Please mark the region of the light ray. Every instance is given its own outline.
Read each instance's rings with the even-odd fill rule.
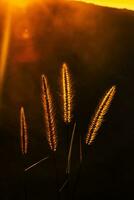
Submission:
[[[11,28],[11,23],[12,15],[10,7],[8,10],[7,8],[7,12],[5,22],[2,41],[1,47],[0,60],[0,96],[1,96],[3,85],[4,77],[6,69],[7,60],[9,47],[10,40]]]

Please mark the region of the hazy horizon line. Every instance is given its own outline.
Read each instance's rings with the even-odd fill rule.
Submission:
[[[72,0],[70,1],[84,2],[88,4],[91,4],[104,7],[113,8],[120,9],[124,9],[132,11],[134,11],[134,4],[133,6],[131,5],[132,6],[128,5],[129,6],[122,4],[118,5],[114,4],[116,5],[112,4],[114,5],[109,4],[109,5],[105,2],[97,2],[99,1],[95,2],[95,0]]]

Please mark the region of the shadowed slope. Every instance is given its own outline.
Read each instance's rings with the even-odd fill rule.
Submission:
[[[55,102],[58,111],[59,111],[59,100],[57,97],[59,93],[58,86],[60,67],[63,62],[68,63],[72,73],[76,90],[76,103],[74,116],[79,126],[78,134],[85,133],[87,127],[89,116],[93,114],[97,101],[105,90],[112,85],[117,85],[118,89],[118,94],[103,129],[103,134],[98,135],[94,149],[90,148],[89,159],[85,165],[85,171],[83,171],[77,193],[81,197],[94,197],[94,194],[102,196],[109,194],[113,196],[127,192],[133,194],[133,178],[134,170],[133,154],[134,148],[133,144],[134,138],[133,130],[134,92],[133,88],[134,82],[133,76],[134,72],[134,12],[130,12],[126,10],[111,9],[75,2],[61,3],[53,3],[32,9],[27,11],[30,29],[33,42],[32,44],[18,36],[25,27],[22,22],[25,18],[20,15],[25,13],[19,13],[17,18],[13,17],[13,23],[10,49],[3,93],[3,104],[1,110],[0,130],[1,134],[1,144],[0,153],[2,160],[0,168],[1,185],[2,185],[4,198],[9,197],[10,193],[14,198],[19,192],[18,182],[21,165],[20,156],[17,149],[19,128],[18,115],[18,109],[22,104],[28,110],[27,117],[30,127],[32,135],[29,136],[31,153],[28,162],[32,163],[48,154],[47,145],[43,137],[44,131],[43,127],[42,106],[40,100],[40,78],[41,74],[45,74],[48,78],[54,92]],[[50,161],[45,167],[39,167],[35,173],[29,175],[29,192],[31,200],[44,198],[44,187],[45,189],[45,196],[50,198],[54,195],[50,190],[53,181],[52,164]],[[72,156],[72,166],[76,169],[79,159],[79,141],[76,139],[74,144]],[[40,56],[35,59],[22,61],[20,58],[27,56],[29,45],[34,45],[35,53]],[[64,171],[65,164],[62,159],[63,153],[60,145],[58,155],[60,172]],[[59,144],[63,139],[62,125],[59,124]],[[0,23],[2,26],[3,17],[1,12]],[[59,119],[61,119],[60,112],[57,113]],[[0,36],[3,34],[0,29]]]

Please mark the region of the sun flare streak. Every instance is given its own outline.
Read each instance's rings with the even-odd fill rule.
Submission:
[[[0,94],[1,94],[3,86],[4,76],[6,68],[8,53],[10,40],[11,28],[11,21],[12,17],[11,14],[11,10],[9,9],[6,16],[4,28],[2,42],[1,47],[0,62]]]

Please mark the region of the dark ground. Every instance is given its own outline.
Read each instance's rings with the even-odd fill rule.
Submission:
[[[3,93],[2,100],[0,126],[0,155],[1,159],[0,170],[0,190],[1,200],[21,200],[25,199],[23,193],[24,189],[23,184],[23,178],[27,180],[26,186],[28,194],[28,200],[56,199],[55,194],[55,169],[51,159],[32,170],[24,177],[22,173],[24,166],[28,166],[49,154],[48,146],[45,137],[41,100],[40,77],[42,73],[47,75],[55,101],[59,139],[59,147],[57,153],[57,161],[60,184],[63,180],[65,167],[65,138],[66,132],[63,125],[61,111],[59,84],[60,69],[63,62],[67,62],[70,68],[73,79],[73,85],[75,89],[74,118],[77,122],[77,131],[75,137],[75,143],[73,148],[72,171],[72,182],[74,178],[79,162],[79,152],[78,137],[80,133],[84,139],[86,133],[89,121],[103,93],[113,85],[117,85],[117,92],[111,107],[102,127],[93,145],[89,147],[87,156],[83,164],[74,199],[99,199],[101,198],[114,199],[125,196],[129,199],[133,199],[134,167],[134,127],[133,123],[134,103],[134,81],[133,77],[134,71],[134,12],[130,11],[106,8],[82,3],[71,2],[67,3],[48,4],[43,7],[30,8],[26,13],[19,13],[17,18],[13,18],[11,42]],[[29,152],[27,158],[24,160],[21,155],[19,144],[19,109],[22,104],[24,106],[28,123],[29,131]],[[16,37],[15,33],[20,31],[27,26],[32,35],[32,40],[27,42]],[[28,57],[27,52],[30,45],[32,46],[32,53],[33,57]],[[66,191],[62,198],[63,199],[69,198]],[[3,23],[3,15],[1,12],[1,26]],[[28,18],[24,19],[28,12]],[[72,183],[69,186],[72,191]],[[0,34],[2,34],[2,28]]]

